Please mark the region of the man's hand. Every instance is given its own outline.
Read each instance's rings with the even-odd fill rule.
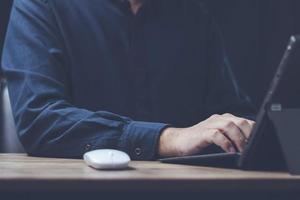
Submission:
[[[230,114],[226,114],[222,115],[214,115],[202,122],[194,126],[187,128],[167,128],[162,134],[160,138],[158,150],[160,156],[164,157],[192,155],[201,152],[203,149],[212,144],[215,144],[221,147],[224,151],[229,152],[234,152],[238,151],[242,152],[246,144],[255,123],[254,121],[249,120],[237,117]]]

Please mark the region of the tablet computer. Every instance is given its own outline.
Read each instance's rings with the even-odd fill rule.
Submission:
[[[256,119],[256,123],[253,129],[247,145],[244,151],[240,154],[224,153],[197,155],[192,156],[176,157],[160,159],[161,162],[167,163],[182,164],[206,166],[221,167],[237,168],[249,170],[285,170],[286,166],[283,154],[277,137],[275,133],[274,127],[268,115],[268,111],[271,110],[281,109],[284,107],[294,107],[299,106],[300,98],[300,87],[294,87],[300,85],[299,75],[300,61],[300,36],[292,36],[272,81],[269,89],[260,108],[259,112]]]

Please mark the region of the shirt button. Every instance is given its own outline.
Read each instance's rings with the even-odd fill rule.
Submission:
[[[85,147],[85,151],[89,151],[91,149],[91,145],[90,144],[86,144]]]
[[[138,157],[139,156],[142,154],[142,149],[140,148],[135,148],[135,153]]]

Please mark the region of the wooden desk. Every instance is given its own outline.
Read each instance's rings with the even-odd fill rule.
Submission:
[[[17,194],[22,195],[26,194],[37,195],[53,194],[57,193],[66,195],[71,193],[78,197],[82,194],[104,195],[116,195],[117,191],[119,195],[136,194],[133,196],[159,194],[159,196],[167,195],[180,196],[180,194],[193,194],[193,196],[203,195],[220,197],[220,195],[227,195],[239,198],[239,194],[243,195],[243,200],[247,196],[253,198],[253,195],[272,195],[272,199],[275,197],[286,197],[286,195],[300,198],[300,176],[292,176],[286,173],[256,172],[249,172],[238,170],[225,169],[190,166],[164,164],[157,162],[130,162],[130,170],[114,171],[98,171],[87,166],[82,160],[43,158],[28,157],[23,154],[0,154],[0,200],[3,194],[8,196]]]

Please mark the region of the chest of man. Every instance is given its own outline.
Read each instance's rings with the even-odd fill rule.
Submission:
[[[133,116],[142,120],[156,120],[165,121],[171,115],[179,117],[174,117],[175,121],[181,121],[181,115],[186,120],[188,115],[198,121],[201,116],[201,105],[205,95],[207,67],[207,32],[205,20],[184,12],[183,8],[175,4],[168,7],[160,6],[142,8],[136,16],[131,15],[123,7],[108,1],[83,1],[75,0],[70,3],[66,1],[53,1],[53,12],[58,25],[58,33],[61,37],[64,48],[64,61],[69,73],[71,91],[74,104],[91,110],[107,110],[128,116]]]

